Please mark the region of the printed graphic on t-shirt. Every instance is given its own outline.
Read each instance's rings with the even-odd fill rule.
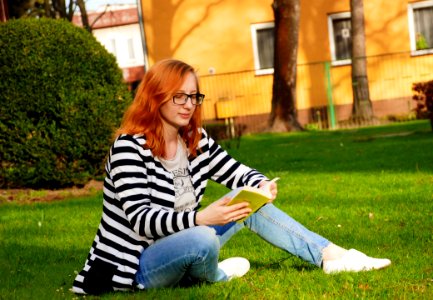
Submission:
[[[174,209],[177,211],[192,211],[196,205],[196,199],[194,193],[194,189],[192,185],[191,179],[187,168],[180,168],[173,171],[174,181],[175,197],[176,200]]]

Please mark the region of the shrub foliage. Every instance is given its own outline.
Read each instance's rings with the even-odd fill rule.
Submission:
[[[107,153],[113,131],[118,125],[124,108],[130,101],[131,96],[122,78],[122,74],[116,63],[115,58],[85,30],[77,27],[66,21],[49,19],[20,19],[7,22],[0,25],[0,187],[5,188],[27,187],[36,188],[57,188],[84,184],[91,178],[101,175],[103,171],[103,162]]]
[[[412,88],[414,92],[413,99],[416,103],[415,112],[416,110],[417,117],[422,119],[425,118],[430,119],[431,126],[433,131],[433,80],[425,82],[414,83]]]

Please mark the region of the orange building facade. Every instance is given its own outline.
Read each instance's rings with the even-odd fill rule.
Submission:
[[[272,0],[218,0],[210,1],[188,0],[181,1],[167,0],[140,1],[149,64],[165,58],[174,58],[186,61],[197,69],[200,76],[201,90],[205,93],[204,116],[206,120],[215,120],[246,116],[265,115],[270,112],[272,93],[273,21]],[[376,117],[408,113],[411,109],[412,83],[431,80],[433,63],[433,0],[418,1],[402,0],[364,0],[366,50],[370,95]],[[338,121],[350,117],[352,100],[350,44],[350,1],[301,0],[301,9],[298,56],[297,93],[297,107],[300,121],[305,124],[316,121],[317,114],[325,112],[331,105],[335,107]]]

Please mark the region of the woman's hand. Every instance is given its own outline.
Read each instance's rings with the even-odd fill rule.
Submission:
[[[268,203],[272,203],[276,198],[278,191],[276,182],[279,178],[278,177],[271,181],[266,181],[268,180],[263,181],[259,184],[259,188],[261,189],[270,191],[272,195],[272,197],[270,201],[268,201]]]
[[[230,202],[231,198],[229,197],[225,197],[214,202],[208,206],[204,209],[198,212],[196,216],[196,225],[223,225],[243,218],[247,216],[251,211],[247,202],[244,202],[228,206],[227,204]]]

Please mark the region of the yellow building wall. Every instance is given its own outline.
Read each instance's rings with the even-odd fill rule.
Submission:
[[[271,111],[272,83],[272,75],[255,75],[253,49],[250,27],[253,24],[273,21],[272,0],[216,0],[212,1],[188,0],[183,1],[167,0],[143,1],[142,7],[150,65],[163,58],[174,58],[184,60],[197,69],[201,79],[201,91],[206,94],[206,101],[203,107],[205,119],[223,118],[233,116],[267,113]],[[370,96],[373,101],[406,97],[411,97],[411,83],[428,79],[433,62],[432,56],[412,57],[409,53],[410,48],[408,24],[408,3],[417,1],[397,0],[364,0],[366,48],[368,58],[368,75],[370,83]],[[298,57],[297,92],[297,110],[328,105],[324,62],[331,60],[328,30],[328,15],[337,13],[350,11],[349,1],[301,0],[301,12]],[[350,64],[344,66],[331,66],[332,99],[335,105],[352,104]],[[211,69],[215,71],[215,76],[208,75]],[[384,55],[391,53],[402,53],[398,55]]]
[[[254,68],[250,24],[257,22],[272,21],[273,17],[271,6],[271,1],[239,0],[216,0],[212,1],[194,0],[179,1],[175,0],[156,0],[146,1],[142,0],[142,6],[143,16],[149,55],[150,64],[165,58],[175,58],[184,60],[198,69],[199,74],[208,74],[209,68],[214,68],[217,73],[250,70]],[[175,3],[180,3],[179,7]]]

